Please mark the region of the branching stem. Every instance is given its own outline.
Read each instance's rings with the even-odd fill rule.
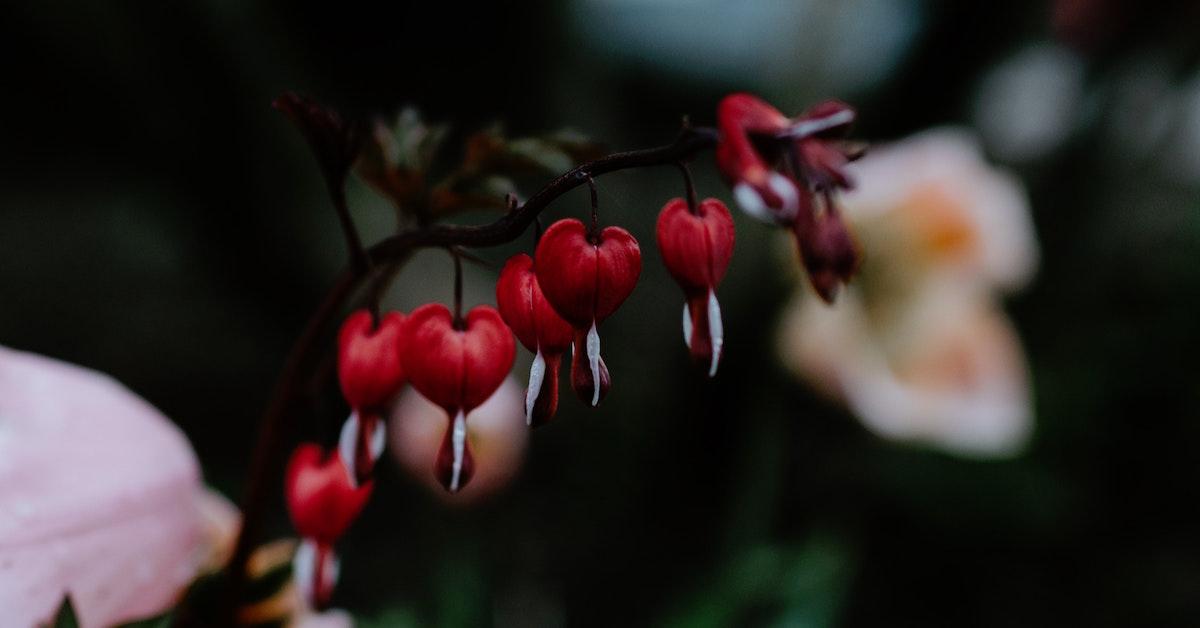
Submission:
[[[261,534],[262,517],[277,466],[287,439],[288,420],[305,377],[305,369],[318,347],[324,346],[328,332],[351,296],[375,266],[384,266],[375,277],[388,276],[417,249],[431,247],[485,247],[503,244],[517,239],[552,202],[571,190],[597,176],[621,170],[675,164],[716,146],[719,136],[715,128],[685,127],[672,143],[660,147],[611,154],[583,164],[558,176],[520,205],[514,204],[504,216],[489,224],[474,226],[435,224],[400,232],[364,250],[352,220],[345,199],[344,189],[332,191],[333,201],[344,230],[351,257],[349,269],[342,273],[313,314],[290,351],[259,426],[260,431],[251,462],[246,489],[241,502],[243,524],[228,566],[230,585],[225,611],[230,619],[246,583],[246,563]],[[382,292],[381,286],[372,286],[371,295]]]

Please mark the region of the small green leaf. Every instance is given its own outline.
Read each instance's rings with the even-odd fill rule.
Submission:
[[[79,628],[79,623],[69,593],[63,599],[59,607],[52,625],[55,628]]]
[[[173,618],[172,612],[168,611],[167,613],[122,624],[116,628],[167,628],[171,625]]]

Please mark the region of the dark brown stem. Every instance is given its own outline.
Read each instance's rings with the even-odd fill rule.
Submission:
[[[368,275],[367,269],[374,265],[398,265],[419,248],[460,246],[483,247],[499,245],[516,240],[542,211],[555,200],[592,177],[616,171],[676,163],[717,145],[718,133],[714,128],[684,128],[674,142],[660,147],[612,154],[581,165],[557,177],[522,204],[511,208],[503,217],[489,224],[476,226],[432,225],[396,234],[366,249],[364,263],[352,262],[349,269],[341,275],[307,323],[288,356],[271,399],[263,415],[242,501],[243,524],[228,566],[230,585],[223,610],[231,626],[236,605],[245,586],[247,561],[259,537],[263,511],[267,503],[268,490],[273,484],[272,472],[282,454],[288,423],[286,419],[304,379],[303,368],[342,309],[348,297]],[[352,225],[348,212],[338,208],[344,224]],[[357,234],[351,230],[347,232],[347,243],[358,242]]]
[[[348,207],[345,190],[344,180],[338,183],[330,182],[329,189],[331,200],[338,216],[341,228],[345,237],[351,266],[358,275],[364,273],[371,269],[371,261],[364,248]]]
[[[684,180],[686,195],[686,200],[690,213],[697,216],[699,215],[696,192],[690,169],[687,163],[682,160],[676,163],[682,174]]]
[[[593,178],[585,173],[581,173],[586,180],[589,187],[590,205],[590,214],[591,220],[588,235],[589,239],[594,242],[598,236],[599,227],[598,220],[598,190]]]
[[[454,311],[454,327],[457,329],[465,329],[465,323],[462,315],[463,287],[462,257],[460,254],[458,247],[450,247],[449,250],[454,262],[454,293],[453,297]]]
[[[229,587],[225,608],[229,625],[233,625],[232,616],[245,585],[247,561],[259,536],[263,510],[267,503],[268,492],[272,484],[272,477],[269,472],[278,462],[289,424],[286,419],[303,381],[303,368],[334,318],[340,311],[346,299],[358,283],[361,275],[352,271],[342,273],[309,320],[288,355],[260,424],[258,440],[251,459],[249,479],[241,502],[242,524],[229,564]]]

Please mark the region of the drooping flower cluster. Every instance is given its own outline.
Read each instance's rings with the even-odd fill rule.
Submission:
[[[338,373],[342,392],[351,409],[335,452],[328,454],[318,445],[305,444],[294,455],[288,471],[288,504],[297,529],[305,539],[296,558],[296,570],[310,599],[319,607],[328,601],[338,569],[332,546],[362,509],[371,492],[373,469],[385,445],[383,420],[405,383],[444,412],[447,424],[434,464],[434,475],[446,492],[457,493],[477,471],[467,427],[472,412],[490,398],[507,378],[516,357],[514,337],[534,355],[524,405],[527,424],[538,427],[552,420],[558,408],[558,377],[564,355],[571,350],[570,383],[579,399],[595,408],[613,386],[610,371],[601,354],[600,326],[631,296],[642,271],[641,248],[632,234],[618,226],[599,227],[595,183],[582,169],[575,174],[592,188],[592,224],[572,218],[557,220],[540,236],[532,256],[522,252],[508,259],[496,283],[496,308],[480,304],[463,317],[458,297],[453,310],[435,302],[419,307],[407,316],[397,311],[381,316],[367,310],[354,311],[345,321],[338,338]],[[843,168],[857,153],[837,138],[855,117],[853,111],[839,103],[826,103],[793,120],[755,97],[739,93],[723,100],[719,108],[718,167],[733,186],[734,199],[751,215],[793,231],[811,280],[820,295],[829,301],[858,266],[858,254],[834,203],[835,192],[851,186]],[[698,202],[683,162],[688,197],[668,200],[658,215],[656,238],[665,267],[684,291],[683,336],[692,360],[710,377],[715,376],[725,348],[724,326],[716,293],[732,257],[735,238],[733,218],[723,202],[711,197]]]
[[[854,186],[844,167],[863,153],[862,145],[841,140],[856,117],[855,111],[843,102],[829,101],[817,105],[795,118],[789,118],[767,103],[749,94],[732,94],[723,99],[718,108],[718,120],[722,139],[716,153],[718,168],[733,188],[734,199],[745,212],[765,222],[781,224],[792,230],[811,284],[824,301],[832,302],[840,286],[848,282],[858,267],[860,255],[839,211],[835,195]]]

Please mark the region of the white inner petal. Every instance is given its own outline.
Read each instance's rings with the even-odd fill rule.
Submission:
[[[823,117],[802,121],[795,124],[791,127],[790,131],[791,137],[806,137],[835,127],[839,125],[848,123],[852,121],[854,116],[854,112],[847,110],[840,110]]]
[[[467,433],[464,413],[460,408],[455,417],[453,424],[452,440],[453,452],[452,476],[449,491],[456,492],[459,488]]]
[[[532,421],[532,411],[540,392],[545,373],[546,365],[545,360],[539,347],[530,368],[529,380],[525,400],[525,405],[527,425],[531,425]]]
[[[600,398],[600,373],[599,369],[600,351],[600,339],[595,321],[593,321],[586,338],[586,349],[592,376],[593,390],[592,406],[594,407],[598,405]]]
[[[733,195],[739,207],[747,214],[763,222],[776,223],[775,217],[774,217],[758,192],[751,186],[745,183],[739,183],[733,187]]]
[[[370,447],[370,451],[373,463],[378,461],[385,447],[386,435],[386,423],[381,419],[374,421],[374,429],[371,435]]]
[[[683,316],[682,325],[685,344],[686,346],[690,347],[694,330],[691,319],[689,302],[685,302],[683,308]]]
[[[313,594],[314,590],[313,582],[316,566],[317,547],[315,541],[306,538],[301,541],[297,548],[293,558],[293,577],[298,586],[303,597],[310,605],[314,604]]]
[[[359,418],[356,411],[352,411],[342,428],[339,435],[338,448],[339,456],[350,480],[351,485],[357,487],[357,482],[355,466],[355,455],[360,426]]]
[[[723,345],[723,326],[719,304],[714,290],[710,287],[708,302],[708,322],[710,334],[711,348],[711,361],[709,377],[713,377],[716,374]]]
[[[798,213],[799,205],[799,193],[794,183],[779,173],[773,172],[769,174],[768,184],[772,191],[782,199],[783,205],[777,213],[778,220],[784,222],[794,219]]]

